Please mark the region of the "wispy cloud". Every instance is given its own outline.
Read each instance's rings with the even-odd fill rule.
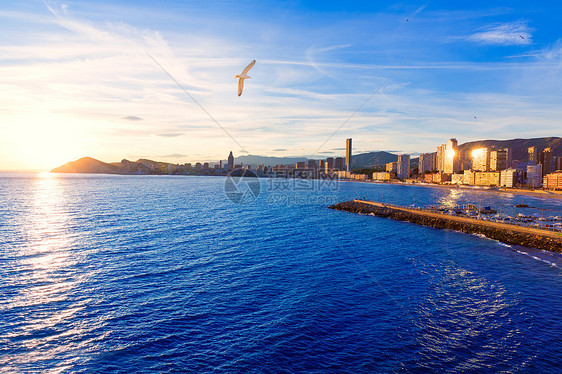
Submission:
[[[527,45],[532,44],[532,36],[531,34],[532,30],[525,21],[518,21],[510,23],[487,26],[483,30],[470,35],[467,39],[474,42],[490,45],[501,45],[505,46],[512,45]]]
[[[182,135],[184,134],[178,133],[160,133],[162,134],[157,134],[158,136],[165,137],[177,137]]]
[[[143,118],[135,116],[126,116],[121,118],[129,121],[139,121],[143,120]]]

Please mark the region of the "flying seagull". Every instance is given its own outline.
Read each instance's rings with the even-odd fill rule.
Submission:
[[[244,79],[251,79],[251,77],[247,75],[248,71],[253,67],[256,61],[255,59],[247,66],[246,66],[240,75],[234,75],[236,76],[234,77],[239,79],[238,86],[238,96],[241,96],[243,89],[244,83]]]

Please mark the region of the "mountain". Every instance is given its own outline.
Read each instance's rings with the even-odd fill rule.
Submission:
[[[469,151],[474,148],[495,147],[496,149],[507,148],[512,148],[512,160],[528,160],[528,154],[527,149],[532,146],[537,147],[538,151],[542,151],[544,148],[551,147],[554,155],[558,156],[562,156],[562,138],[558,137],[545,137],[543,138],[520,139],[502,140],[482,140],[464,143],[458,146],[460,152]]]
[[[295,165],[297,162],[309,160],[305,157],[272,157],[268,156],[248,155],[243,156],[235,157],[235,164],[251,165],[255,167],[259,165],[271,166],[275,166],[280,164],[285,165]]]
[[[50,171],[52,172],[59,173],[92,173],[115,174],[120,174],[120,168],[116,165],[107,163],[94,159],[90,157],[84,157],[74,161],[72,161],[65,164]]]
[[[352,157],[352,168],[364,168],[371,167],[377,165],[382,165],[391,162],[397,162],[398,156],[389,152],[381,151],[376,152],[372,152],[354,155]]]

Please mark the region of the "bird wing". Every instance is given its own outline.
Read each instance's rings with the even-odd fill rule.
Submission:
[[[238,96],[241,96],[243,89],[244,83],[244,79],[240,78],[238,84]]]
[[[243,71],[241,75],[247,74],[250,69],[255,65],[256,62],[255,58]]]

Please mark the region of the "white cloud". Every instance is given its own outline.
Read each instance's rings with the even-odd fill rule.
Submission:
[[[468,39],[469,40],[479,43],[491,45],[528,45],[532,44],[532,37],[531,33],[532,29],[528,27],[527,23],[523,21],[518,21],[510,23],[490,26],[486,27],[483,31],[477,32],[469,36]]]

